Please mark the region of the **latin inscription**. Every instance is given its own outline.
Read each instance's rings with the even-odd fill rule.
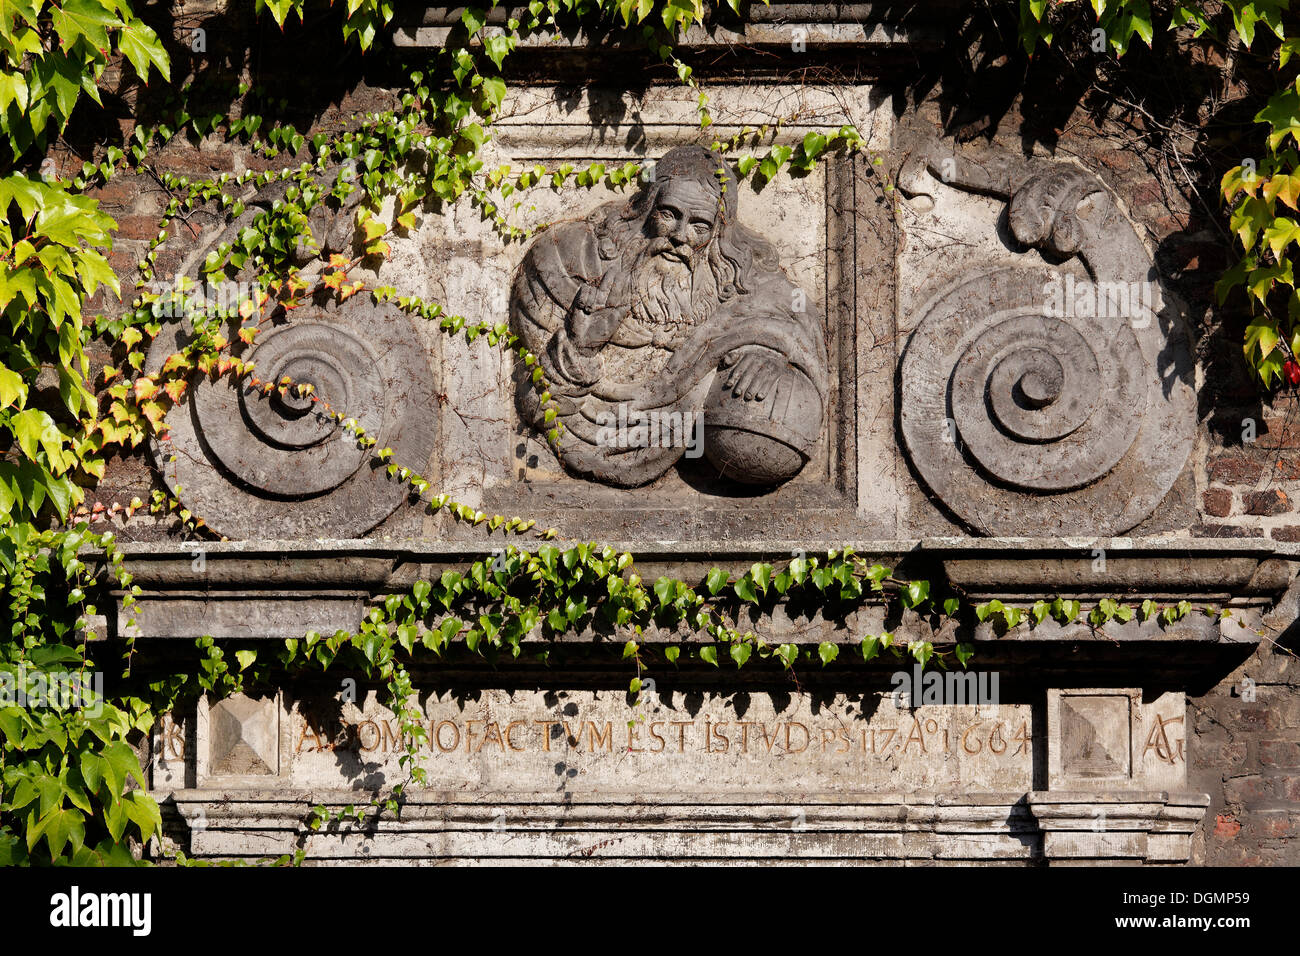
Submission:
[[[366,753],[389,753],[416,749],[435,753],[528,752],[624,752],[634,754],[737,753],[764,756],[797,755],[813,750],[823,754],[863,753],[883,758],[899,755],[961,752],[968,755],[1017,756],[1029,753],[1031,741],[1030,721],[981,720],[947,723],[933,717],[911,716],[894,724],[865,726],[810,724],[800,721],[717,720],[707,717],[690,720],[645,720],[617,723],[611,720],[553,719],[429,719],[420,723],[423,739],[417,741],[413,731],[402,736],[397,718],[372,718],[346,723],[332,735],[303,718],[299,720],[294,754],[342,749]]]
[[[819,697],[800,693],[663,691],[632,707],[623,692],[600,690],[491,690],[420,693],[419,722],[404,733],[397,715],[371,690],[354,700],[335,698],[287,701],[280,727],[286,786],[331,787],[405,779],[410,773],[403,756],[418,754],[430,789],[481,791],[715,792],[885,792],[952,789],[1001,792],[1030,789],[1037,733],[1029,704],[898,707],[889,693]]]

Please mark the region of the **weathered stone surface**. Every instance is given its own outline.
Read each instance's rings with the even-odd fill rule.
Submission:
[[[821,312],[778,268],[776,249],[739,219],[737,178],[721,156],[702,147],[673,148],[654,165],[654,179],[626,202],[606,203],[583,219],[550,227],[536,239],[515,276],[510,323],[542,365],[563,432],[552,445],[567,471],[618,486],[639,486],[657,478],[681,458],[705,456],[724,478],[755,485],[780,484],[801,470],[821,434],[827,409],[826,353]],[[528,366],[516,373],[518,407],[523,420],[545,435],[553,426]]]
[[[1021,864],[1081,861],[1182,863],[1189,858],[1192,834],[1204,811],[1204,797],[1151,793],[1086,795],[1041,793],[972,795],[958,800],[930,793],[845,795],[809,793],[792,802],[773,801],[771,794],[729,799],[647,792],[630,799],[563,794],[466,794],[429,792],[409,798],[399,820],[389,817],[359,825],[348,823],[313,832],[306,827],[302,801],[314,795],[285,792],[253,796],[217,790],[182,791],[167,808],[171,835],[198,857],[267,857],[304,849],[310,860],[324,862],[534,863],[590,864],[640,862],[794,864],[813,861],[837,863],[885,862],[902,864],[942,862]],[[328,797],[324,805],[331,810],[343,809],[345,798]]]
[[[638,793],[665,786],[679,793],[770,791],[777,787],[795,792],[875,792],[952,789],[999,792],[1030,789],[1033,733],[1030,708],[1023,705],[897,708],[889,697],[811,701],[806,695],[746,692],[734,698],[682,693],[647,693],[645,703],[629,708],[625,692],[481,691],[468,698],[446,692],[421,700],[428,740],[414,747],[426,762],[431,787],[442,790],[506,790]],[[358,775],[385,785],[399,780],[397,759],[409,743],[399,739],[396,717],[370,694],[356,705],[298,701],[286,711],[284,742],[291,757],[281,782],[296,788],[347,787]]]
[[[170,833],[195,856],[237,857],[284,853],[302,845],[311,859],[550,860],[651,859],[735,859],[943,860],[1020,862],[1085,860],[1183,862],[1190,856],[1191,835],[1203,815],[1207,797],[1147,790],[1139,776],[1096,778],[1088,790],[1034,788],[1043,757],[1060,750],[1068,767],[1078,748],[1071,726],[1041,741],[1033,707],[1013,704],[897,706],[889,695],[725,694],[650,691],[635,707],[621,691],[485,690],[418,694],[426,740],[403,739],[395,716],[368,691],[354,703],[346,683],[341,694],[294,699],[241,697],[199,707],[194,759],[185,760],[183,724],[175,724],[155,743],[154,787],[173,786],[164,803],[177,811]],[[361,789],[384,788],[407,776],[398,759],[414,752],[428,772],[428,786],[408,789],[402,813],[363,824],[333,824],[314,834],[306,825],[310,805],[339,808]],[[1128,745],[1128,726],[1100,729]],[[190,778],[177,772],[177,756],[197,768]],[[1084,709],[1086,695],[1067,695],[1068,703]],[[1130,697],[1120,695],[1126,721]]]
[[[1048,691],[1048,730],[1052,744],[1049,753],[1049,783],[1052,789],[1064,790],[1103,787],[1182,790],[1186,788],[1187,773],[1185,696],[1170,692],[1153,699],[1144,699],[1141,691],[1117,689],[1072,689]]]
[[[381,447],[390,447],[419,470],[427,468],[437,432],[433,380],[425,350],[405,316],[356,296],[341,305],[297,309],[292,322],[269,328],[244,354],[262,381],[278,385],[284,377],[315,388],[314,396],[299,397],[272,387],[269,394],[245,381],[199,379],[187,404],[174,407],[167,417],[170,434],[150,445],[160,473],[181,501],[219,533],[237,538],[362,536],[395,510],[406,493],[329,412],[334,410],[356,421]],[[171,323],[155,341],[149,354],[154,369],[181,346],[185,332],[182,323]]]
[[[472,203],[426,208],[367,287],[387,283],[473,321],[528,330],[525,312],[550,316],[532,347],[571,405],[558,459],[502,351],[398,318],[303,312],[248,350],[261,378],[306,367],[323,397],[349,389],[369,429],[377,404],[400,420],[379,442],[468,506],[536,518],[568,540],[605,539],[636,554],[638,573],[698,580],[714,563],[732,572],[847,543],[900,571],[1019,607],[1050,597],[1188,600],[1198,609],[1178,622],[1054,622],[1010,631],[964,619],[934,631],[916,614],[889,621],[878,603],[847,614],[783,605],[746,608],[741,625],[813,653],[796,686],[759,669],[682,672],[693,687],[632,710],[622,692],[629,674],[603,672],[583,650],[612,635],[587,622],[554,639],[533,633],[569,671],[486,670],[479,659],[455,652],[418,678],[430,739],[420,751],[435,784],[377,823],[307,831],[309,807],[361,805],[400,773],[395,721],[365,690],[356,705],[287,677],[272,697],[226,701],[167,720],[155,733],[152,780],[184,845],[200,856],[260,857],[304,847],[313,860],[416,859],[433,861],[640,860],[1167,863],[1191,859],[1196,827],[1207,861],[1283,861],[1296,821],[1294,679],[1274,662],[1242,664],[1261,631],[1279,640],[1295,617],[1294,593],[1267,614],[1291,582],[1297,554],[1282,517],[1242,514],[1264,483],[1296,478],[1282,407],[1224,418],[1226,431],[1259,424],[1258,449],[1202,441],[1184,469],[1196,414],[1187,399],[1190,367],[1173,308],[1144,289],[1159,282],[1126,214],[1156,192],[1126,152],[1098,157],[1062,140],[1131,203],[1076,168],[989,154],[936,154],[903,172],[888,99],[867,85],[756,81],[748,74],[709,85],[715,126],[702,134],[691,89],[541,82],[516,88],[484,151],[485,168],[658,162],[640,186],[541,189],[497,206],[517,227],[553,224],[526,244],[504,241]],[[141,549],[127,559],[144,591],[136,630],[143,653],[173,652],[148,638],[278,639],[354,627],[367,603],[478,559],[494,545],[479,529],[392,508],[391,488],[318,421],[235,392],[200,396],[174,431],[192,456],[158,454],[174,490],[233,542],[202,551]],[[658,396],[669,364],[691,343],[689,310],[673,310],[642,346],[617,341],[637,324],[613,290],[635,287],[631,241],[602,258],[600,229],[614,224],[643,239],[672,184],[689,182],[716,209],[715,181],[666,159],[765,123],[787,143],[848,121],[863,133],[870,156],[831,154],[811,173],[737,185],[712,221],[755,251],[754,284],[695,327],[757,338],[779,367],[801,368],[810,388],[789,395],[804,436],[759,452],[745,410],[775,404],[739,362],[678,359],[692,388],[664,411],[704,411],[700,459],[654,451],[648,471],[608,460],[569,392],[627,382]],[[1019,683],[1014,699],[991,707],[896,709],[879,691],[882,673],[853,659],[859,636],[891,628],[899,640],[975,640],[977,663]],[[916,25],[889,38],[844,10],[808,38],[815,46],[907,50]],[[1178,722],[1184,695],[1256,678],[1261,702],[1207,699],[1194,730]],[[394,373],[423,391],[396,397],[357,370],[390,362],[392,352],[410,365]],[[547,347],[559,332],[601,360],[595,383]],[[328,251],[350,242],[348,209],[312,219]],[[745,34],[775,61],[797,14]],[[567,42],[520,53],[536,64],[587,56]],[[645,648],[698,639],[667,628],[639,635]],[[920,399],[940,404],[957,442],[945,443]],[[143,237],[150,204],[122,210],[130,231]],[[812,647],[825,639],[841,656],[823,671]],[[148,494],[127,474],[112,500]],[[600,321],[613,300],[618,328],[603,342]],[[1107,282],[1144,294],[1106,300]],[[544,300],[570,282],[596,290]],[[235,152],[214,158],[225,169],[249,164]],[[391,349],[371,334],[376,321],[390,326]],[[1199,613],[1201,605],[1232,608],[1229,619]],[[737,455],[717,422],[750,448]],[[208,168],[180,154],[170,168]]]
[[[214,778],[278,776],[280,769],[279,717],[276,698],[253,698],[239,694],[207,706],[200,704],[198,712],[198,738],[201,749],[198,755],[197,775],[202,779]]]
[[[1083,275],[1026,258],[1010,267],[989,262],[970,273],[943,270],[916,314],[901,366],[900,425],[911,460],[941,501],[980,534],[1113,534],[1128,530],[1153,512],[1180,473],[1191,449],[1195,425],[1190,352],[1176,312],[1164,303],[1149,256],[1101,181],[1075,166],[1026,161],[992,151],[956,151],[944,144],[919,144],[900,175],[900,186],[913,195],[939,193],[944,184],[1008,199],[1008,227],[1016,241],[1066,259],[1077,254],[1089,270]]]

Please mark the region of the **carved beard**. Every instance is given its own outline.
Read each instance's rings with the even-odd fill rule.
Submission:
[[[636,256],[632,265],[633,287],[631,310],[634,318],[652,331],[654,344],[663,348],[679,345],[691,330],[708,319],[718,307],[717,282],[706,252],[696,253],[690,265],[675,256],[661,254],[672,247],[668,239],[656,238],[646,243]]]

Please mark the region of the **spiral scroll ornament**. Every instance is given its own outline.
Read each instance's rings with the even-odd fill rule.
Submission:
[[[925,304],[901,365],[903,392],[900,420],[909,455],[924,481],[951,510],[982,534],[1119,534],[1153,513],[1182,468],[1190,448],[1190,432],[1185,426],[1191,411],[1181,383],[1175,382],[1170,395],[1142,340],[1145,331],[1160,328],[1154,311],[1122,314],[1056,314],[1045,293],[1061,275],[1045,267],[1009,267],[987,271],[948,287]]]
[[[200,379],[189,401],[173,408],[168,416],[169,437],[152,445],[155,461],[174,494],[216,531],[231,538],[358,537],[371,530],[398,507],[406,493],[340,423],[332,419],[312,397],[273,389],[268,395],[242,381]],[[434,450],[437,405],[425,349],[407,317],[358,298],[344,304],[296,310],[291,323],[267,328],[242,357],[255,364],[257,378],[274,384],[284,380],[313,386],[313,395],[353,419],[382,447],[392,447],[396,458],[422,469]],[[156,339],[150,354],[151,366],[177,350],[185,330],[175,323]]]
[[[901,365],[900,425],[907,451],[921,478],[948,509],[979,533],[994,535],[1102,536],[1125,533],[1153,514],[1182,471],[1193,445],[1196,421],[1190,348],[1177,312],[1165,299],[1150,255],[1113,194],[1096,175],[1075,165],[1027,158],[988,146],[963,147],[923,137],[913,142],[897,179],[904,195],[935,195],[940,185],[1007,199],[1005,227],[1013,240],[1044,255],[1024,254],[1019,265],[991,266],[945,286],[919,309]]]

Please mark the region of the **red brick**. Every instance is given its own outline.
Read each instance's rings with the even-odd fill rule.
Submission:
[[[1233,840],[1243,827],[1236,819],[1229,815],[1220,814],[1216,816],[1216,822],[1214,830],[1214,836],[1218,839],[1225,841]]]
[[[1291,817],[1280,811],[1261,816],[1256,827],[1265,839],[1285,839],[1294,838],[1300,830],[1297,826],[1297,821],[1295,817]]]
[[[1101,163],[1114,170],[1124,170],[1132,168],[1136,161],[1132,153],[1126,149],[1116,149],[1103,151],[1096,157]]]
[[[1297,423],[1283,419],[1276,419],[1265,423],[1265,429],[1257,433],[1255,442],[1258,447],[1273,449],[1293,449],[1300,448],[1300,427]]]
[[[222,172],[232,172],[235,166],[232,150],[225,148],[199,151],[190,147],[183,150],[169,150],[158,157],[156,164],[159,169],[168,171],[178,175],[209,177]]]
[[[1163,207],[1164,199],[1159,183],[1153,179],[1139,183],[1132,191],[1131,205],[1158,205]]]
[[[1264,464],[1240,454],[1218,454],[1208,464],[1208,474],[1212,481],[1235,485],[1252,484],[1258,481],[1264,474]]]
[[[1263,538],[1263,533],[1261,529],[1241,527],[1235,525],[1200,523],[1191,528],[1191,533],[1194,537],[1205,538],[1239,539],[1246,538]]]
[[[1231,730],[1242,730],[1249,731],[1278,729],[1278,718],[1272,705],[1264,700],[1256,703],[1238,702],[1233,706],[1221,709],[1218,714],[1218,720]],[[1261,693],[1258,687],[1256,693]]]
[[[152,240],[158,233],[160,229],[161,218],[157,216],[145,215],[131,215],[117,218],[118,228],[117,235],[127,239]]]
[[[1300,525],[1293,525],[1270,529],[1270,536],[1273,540],[1290,543],[1300,542]]]
[[[1284,740],[1266,740],[1259,743],[1259,758],[1261,766],[1287,768],[1300,767],[1300,743]]]
[[[1280,776],[1276,781],[1275,786],[1278,792],[1283,795],[1283,799],[1295,803],[1300,803],[1300,775],[1293,775]]]
[[[1273,797],[1275,781],[1258,775],[1251,775],[1243,777],[1235,777],[1225,782],[1224,793],[1226,800],[1232,804],[1244,806],[1252,806],[1269,800]]]
[[[1207,769],[1225,772],[1243,768],[1249,753],[1246,742],[1222,743],[1210,747],[1199,737],[1191,752],[1191,764],[1197,769]]]
[[[125,205],[133,201],[138,195],[138,183],[134,181],[134,177],[120,174],[99,188],[89,192],[90,196],[105,205],[112,206],[118,206]]]
[[[1247,513],[1253,515],[1271,516],[1281,514],[1290,510],[1291,504],[1286,494],[1278,488],[1263,491],[1246,493],[1243,497],[1243,502]]]
[[[116,246],[106,257],[109,265],[120,277],[124,277],[135,272],[138,268],[141,256],[126,246]]]
[[[1232,513],[1233,501],[1233,493],[1229,488],[1215,487],[1204,492],[1203,497],[1204,510],[1206,514],[1217,517],[1226,517]]]

